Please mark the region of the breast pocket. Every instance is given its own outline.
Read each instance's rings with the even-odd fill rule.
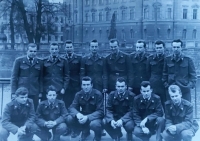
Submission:
[[[117,61],[118,67],[118,69],[121,70],[126,70],[126,67],[125,58],[121,58]]]
[[[184,63],[180,64],[180,69],[179,72],[180,70],[180,75],[183,75],[188,74],[188,64],[187,63]]]
[[[168,68],[168,73],[170,74],[174,74],[175,72],[175,68],[174,64],[167,64]]]
[[[64,67],[64,64],[62,63],[57,63],[56,66],[57,64],[57,69],[62,72]]]

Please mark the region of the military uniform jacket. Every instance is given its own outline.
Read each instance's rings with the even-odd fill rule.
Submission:
[[[69,80],[69,68],[68,61],[65,59],[59,56],[57,58],[55,62],[53,61],[51,56],[50,56],[42,61],[44,66],[43,71],[44,76],[43,81],[44,86],[44,90],[45,92],[48,87],[48,86],[52,85],[56,87],[58,92],[59,91],[63,88],[66,90],[67,86],[68,88]]]
[[[146,118],[147,117],[149,121],[151,121],[157,118],[158,117],[162,117],[163,115],[163,108],[161,104],[161,101],[159,96],[155,94],[152,94],[150,99],[146,102],[145,101],[142,94],[141,94],[137,96],[135,96],[134,100],[134,104],[132,112],[132,117],[136,125],[139,126],[142,120]]]
[[[28,56],[24,56],[16,59],[14,63],[11,78],[11,93],[15,93],[16,90],[20,87],[25,87],[28,89],[29,93],[29,95],[36,95],[42,92],[43,92],[42,77],[42,62],[40,59],[36,58],[34,58],[32,64],[30,62],[27,57]]]
[[[72,57],[70,59],[70,56],[69,58],[67,54],[62,57],[66,58],[68,60],[70,75],[70,82],[69,82],[72,86],[76,87],[80,87],[80,72],[81,60],[81,56],[78,55],[73,53]]]
[[[189,87],[194,87],[196,80],[196,73],[194,64],[191,58],[187,57],[182,54],[178,59],[178,60],[175,59],[173,55],[171,55],[165,58],[163,72],[163,79],[162,79],[166,87],[169,85],[174,84],[176,84],[182,87],[186,87],[191,88]]]
[[[39,105],[36,113],[37,119],[36,121],[39,126],[42,127],[43,127],[45,122],[48,121],[56,121],[57,124],[59,124],[63,122],[66,117],[68,112],[67,111],[67,110],[63,101],[56,99],[54,103],[52,108],[51,108],[49,103],[48,100],[42,101]]]
[[[2,127],[9,131],[10,132],[14,134],[16,134],[18,130],[19,127],[24,126],[24,125],[29,126],[33,124],[35,120],[35,114],[33,101],[30,99],[27,100],[26,104],[20,104],[14,99],[6,105],[4,109],[2,120]]]
[[[132,110],[134,98],[134,96],[136,95],[129,91],[126,91],[124,95],[121,98],[117,91],[112,91],[109,95],[108,97],[106,109],[106,116],[105,118],[107,122],[110,122],[112,120],[116,120],[123,119],[121,120],[125,123],[131,120],[130,113],[128,113]]]
[[[83,90],[80,91],[76,93],[75,97],[72,104],[70,105],[69,110],[70,116],[71,114],[74,118],[75,117],[77,113],[82,113],[83,115],[87,115],[90,122],[91,121],[97,119],[102,119],[104,114],[103,113],[103,97],[100,91],[96,90],[97,89],[92,89],[88,96],[85,94]]]
[[[130,87],[136,87],[136,88],[140,87],[141,82],[143,81],[147,81],[149,80],[147,68],[147,60],[149,56],[149,54],[145,53],[141,56],[141,59],[137,53],[131,53],[129,57],[130,57],[131,65],[131,70],[132,76],[129,83],[130,83]]]
[[[128,83],[131,78],[132,74],[132,73],[130,69],[130,61],[129,57],[126,53],[119,51],[116,57],[116,58],[111,54],[107,56],[105,62],[106,62],[106,66],[107,74],[109,80],[108,81],[109,84],[114,82],[115,84],[116,78],[120,77],[124,77],[127,81]],[[128,84],[129,86],[129,83]]]
[[[81,77],[88,76],[92,78],[93,82],[93,88],[98,89],[96,90],[102,91],[104,87],[105,89],[107,86],[107,81],[105,65],[105,60],[102,56],[101,57],[98,53],[96,58],[93,57],[91,53],[90,55],[86,56],[82,59],[81,66]]]
[[[181,102],[181,104],[176,108],[171,100],[166,101],[165,104],[166,109],[165,114],[166,124],[166,128],[167,128],[172,125],[176,125],[177,133],[178,135],[181,131],[189,129],[192,127],[193,119],[193,107],[191,103],[189,101],[182,99]]]

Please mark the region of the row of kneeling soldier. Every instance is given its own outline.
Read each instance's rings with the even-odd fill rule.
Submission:
[[[120,141],[121,136],[123,136],[121,127],[125,128],[127,141],[187,141],[191,141],[199,127],[197,122],[193,118],[193,108],[190,102],[182,98],[182,91],[178,85],[169,85],[168,90],[170,100],[165,102],[165,113],[159,96],[153,93],[153,90],[149,81],[143,81],[140,85],[140,94],[136,95],[129,90],[125,78],[120,77],[116,80],[115,87],[116,90],[111,92],[108,96],[106,107],[106,113],[104,116],[103,109],[104,106],[102,93],[93,87],[93,83],[90,77],[87,76],[82,78],[81,85],[82,90],[77,92],[71,105],[66,109],[64,102],[57,99],[56,87],[52,86],[52,85],[47,88],[46,94],[47,100],[40,102],[35,113],[33,100],[28,98],[28,90],[24,87],[18,88],[15,93],[16,97],[9,103],[6,106],[3,113],[2,123],[0,127],[0,140],[6,141],[10,133],[17,134],[18,141],[31,141],[35,133],[42,141],[48,141],[52,135],[48,130],[52,129],[53,137],[53,141],[60,141],[60,136],[66,132],[67,128],[71,128],[72,132],[71,137],[76,137],[81,133],[80,141],[86,141],[88,136],[90,135],[90,130],[94,130],[94,141],[101,141],[102,129],[105,129],[112,139],[114,141]]]
[[[162,105],[164,106],[164,102],[169,99],[167,92],[168,87],[173,84],[178,85],[182,92],[182,97],[191,102],[191,96],[190,89],[194,88],[196,80],[196,73],[194,64],[191,58],[184,55],[182,51],[183,46],[183,42],[179,39],[172,41],[172,54],[168,56],[165,53],[165,43],[162,41],[155,41],[155,51],[152,55],[146,52],[146,43],[143,39],[136,42],[136,52],[129,54],[125,53],[119,50],[120,44],[117,39],[111,39],[109,42],[111,53],[104,57],[99,53],[99,45],[97,40],[92,40],[89,45],[90,53],[83,57],[79,55],[75,54],[72,41],[68,40],[65,43],[66,54],[62,55],[59,54],[59,45],[56,43],[51,43],[49,49],[50,55],[42,59],[42,60],[36,57],[37,51],[37,47],[35,43],[30,43],[27,48],[27,55],[17,58],[14,62],[11,79],[11,87],[12,95],[14,95],[16,90],[20,87],[24,87],[28,89],[29,93],[27,97],[32,99],[36,108],[38,104],[38,99],[41,98],[44,100],[48,86],[52,85],[56,87],[56,91],[58,95],[58,99],[62,99],[64,101],[67,108],[70,106],[74,98],[76,92],[80,90],[80,81],[82,77],[87,76],[91,77],[93,80],[93,87],[103,93],[109,93],[115,90],[115,82],[117,78],[122,77],[126,79],[128,89],[137,95],[140,95],[140,85],[142,81],[150,81],[154,93],[160,96]]]

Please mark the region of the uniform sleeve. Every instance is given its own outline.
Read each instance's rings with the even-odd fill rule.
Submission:
[[[40,89],[40,93],[43,93],[43,62],[44,61],[40,60],[40,68],[41,68],[39,76]]]
[[[185,112],[185,117],[183,121],[183,122],[176,124],[177,132],[178,135],[179,133],[180,135],[181,131],[191,128],[193,121],[192,122],[193,118],[193,107],[192,106],[188,106],[187,109],[186,114]]]
[[[64,61],[64,84],[63,88],[66,90],[68,87],[70,78],[69,65],[67,60],[65,58]]]
[[[16,134],[18,130],[18,126],[17,126],[11,122],[10,123],[11,117],[11,112],[12,112],[9,106],[7,105],[6,104],[3,114],[2,122],[0,123],[2,123],[2,127],[9,131],[10,132],[14,134]]]
[[[64,122],[64,120],[67,114],[67,110],[65,106],[64,102],[62,102],[60,107],[61,109],[61,113],[60,117],[59,117],[55,120],[57,124],[59,124],[63,122]]]
[[[17,91],[18,85],[18,81],[19,77],[18,79],[19,75],[20,67],[20,63],[19,59],[17,59],[14,61],[13,70],[12,68],[11,82],[11,93],[15,93],[16,89]]]
[[[165,120],[166,118],[165,126],[166,130],[169,126],[173,125],[172,118],[169,113],[169,110],[167,105],[165,103],[165,110],[166,108],[165,113]]]
[[[106,68],[106,60],[107,59],[103,58],[103,77],[102,75],[103,81],[103,88],[106,89],[108,88],[108,76]]]
[[[167,88],[169,84],[168,83],[168,69],[167,62],[167,58],[164,59],[163,73],[162,80],[165,87]]]
[[[25,126],[26,125],[30,126],[31,125],[35,122],[36,116],[33,102],[34,101],[30,100],[30,109],[27,121],[25,122]]]
[[[85,58],[84,56],[81,60],[80,71],[80,78],[81,80],[83,76],[84,78],[85,74]]]
[[[109,122],[114,119],[113,116],[113,105],[112,107],[113,94],[109,94],[108,96],[106,108],[106,117],[105,117],[107,122]]]
[[[191,58],[189,58],[189,79],[191,83],[191,87],[194,87],[196,82],[197,77],[196,76],[196,70],[193,62]]]
[[[89,121],[92,121],[96,119],[100,119],[103,118],[103,114],[104,116],[103,111],[103,98],[102,94],[99,94],[98,97],[96,105],[96,111],[88,115],[87,114]]]
[[[43,127],[45,122],[47,121],[43,119],[42,112],[42,106],[44,105],[40,104],[39,103],[36,113],[36,123],[41,127]]]
[[[79,113],[81,112],[77,109],[80,109],[80,106],[78,101],[79,97],[77,92],[75,96],[75,97],[72,103],[69,108],[69,114],[73,116],[74,118],[78,112]]]
[[[133,104],[133,106],[132,115],[131,115],[136,125],[136,126],[140,126],[140,124],[142,120],[141,116],[140,115],[138,108],[139,110],[139,108],[136,102],[137,102],[135,98]]]
[[[148,57],[147,62],[146,69],[148,70],[146,71],[147,73],[148,78],[150,79],[151,75],[151,64],[150,66],[151,57]]]
[[[131,62],[129,55],[127,55],[126,58],[126,63],[127,75],[128,81],[127,79],[128,85],[129,87],[133,86],[132,84],[133,76],[132,68],[133,70]]]

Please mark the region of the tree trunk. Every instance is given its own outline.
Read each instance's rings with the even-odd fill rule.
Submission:
[[[10,26],[11,38],[11,49],[14,49],[15,43],[15,41],[14,34],[15,36],[14,32],[14,28],[13,17],[15,5],[14,0],[12,0],[11,7],[10,16],[10,20],[9,18],[10,22]]]

